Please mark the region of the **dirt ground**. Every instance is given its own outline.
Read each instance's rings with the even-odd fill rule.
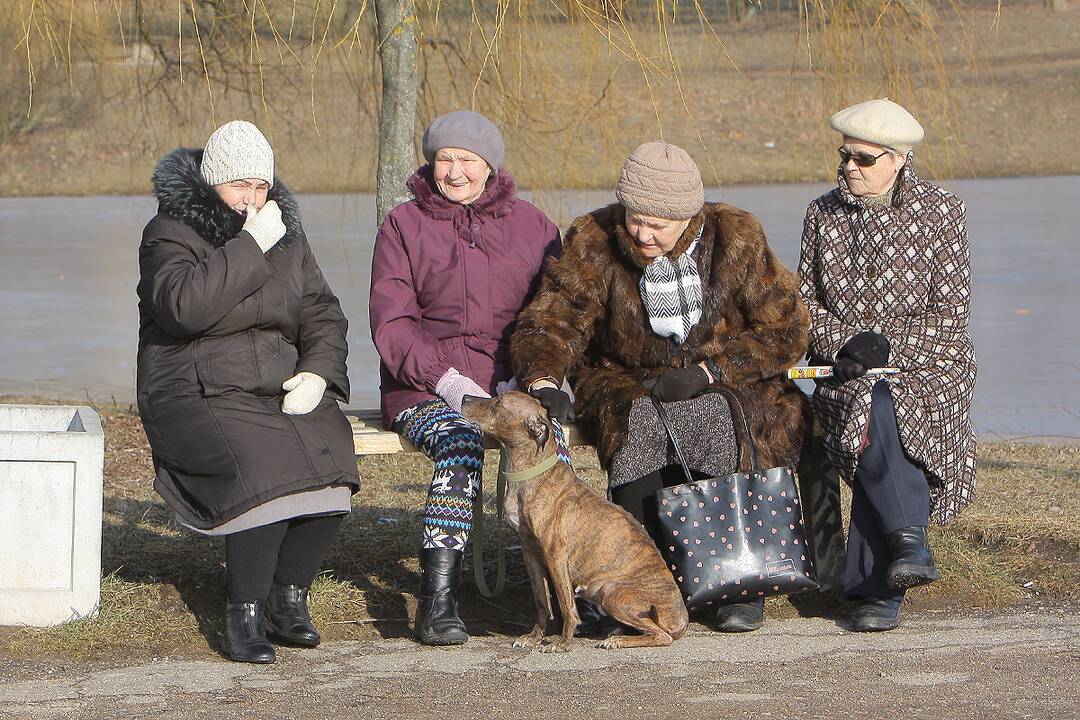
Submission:
[[[709,718],[837,718],[1064,719],[1080,717],[1080,622],[1075,605],[1041,606],[1033,603],[1021,609],[991,613],[931,613],[908,618],[897,631],[862,636],[846,631],[844,620],[816,617],[774,621],[751,635],[722,635],[697,627],[671,647],[613,651],[599,649],[581,638],[566,655],[511,648],[510,637],[500,634],[477,637],[461,648],[427,648],[401,638],[329,642],[314,650],[284,650],[274,666],[252,666],[215,659],[192,660],[160,657],[141,662],[74,663],[0,659],[0,718],[127,720],[135,718],[215,719],[254,718],[478,718],[672,719]]]
[[[931,178],[1080,174],[1080,148],[1073,129],[1080,114],[1080,1],[1057,13],[1044,2],[936,3],[936,29],[923,46],[909,46],[899,37],[891,60],[908,68],[901,78],[888,68],[844,67],[845,51],[827,58],[828,28],[816,28],[804,38],[793,13],[767,12],[749,23],[720,23],[714,28],[723,45],[693,21],[674,26],[670,39],[681,65],[680,84],[669,73],[644,82],[640,68],[590,35],[556,26],[527,38],[523,57],[504,52],[505,76],[534,69],[540,74],[517,97],[509,89],[462,81],[475,68],[445,70],[432,58],[423,71],[420,123],[453,107],[474,107],[500,120],[508,143],[508,167],[522,187],[534,189],[610,188],[627,153],[643,141],[661,136],[687,148],[701,165],[707,185],[823,181],[835,177],[837,137],[826,126],[828,116],[848,103],[889,94],[910,108],[927,128],[927,141],[919,150],[919,168]],[[212,113],[196,65],[187,70],[199,81],[183,84],[167,75],[158,82],[149,67],[121,59],[85,66],[86,82],[74,82],[42,65],[34,102],[46,118],[33,130],[0,138],[0,195],[145,194],[154,162],[174,146],[203,143],[217,117],[250,117],[271,130],[281,174],[294,190],[305,192],[365,191],[374,188],[377,131],[375,89],[364,77],[376,60],[357,59],[371,48],[361,48],[351,65],[336,65],[330,55],[310,84],[307,69],[267,67],[265,97],[219,86]],[[16,108],[26,102],[25,73],[12,73],[0,89]],[[865,52],[877,41],[865,30],[848,39],[850,53]],[[661,65],[660,49],[643,47]],[[119,46],[97,54],[121,54]],[[13,68],[26,60],[12,56]]]

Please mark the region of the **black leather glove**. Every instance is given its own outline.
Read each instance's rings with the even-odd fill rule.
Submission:
[[[848,357],[841,357],[833,364],[833,378],[841,382],[845,382],[862,376],[866,374],[867,369],[863,364],[858,361]]]
[[[571,398],[568,394],[560,389],[548,387],[532,389],[529,394],[538,400],[548,413],[548,417],[561,423],[574,422],[576,419]]]
[[[689,399],[701,393],[709,384],[709,378],[704,369],[695,364],[687,368],[676,368],[665,371],[656,381],[651,390],[651,396],[661,402],[671,402]]]
[[[848,340],[841,348],[837,354],[837,359],[849,358],[858,362],[866,369],[886,367],[888,365],[890,350],[890,344],[887,338],[877,332],[865,331],[857,334]]]

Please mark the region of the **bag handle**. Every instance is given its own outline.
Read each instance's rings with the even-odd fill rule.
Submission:
[[[750,471],[755,473],[758,469],[758,463],[754,439],[741,404],[735,395],[725,388],[714,386],[709,388],[706,392],[713,392],[723,395],[728,402],[731,412],[739,416],[747,439],[748,449],[750,460]],[[658,417],[666,432],[688,483],[694,482],[684,455],[667,413],[660,402],[650,396]]]
[[[725,387],[714,385],[706,389],[705,393],[715,393],[723,395],[728,402],[729,406],[733,414],[737,413],[741,421],[744,432],[747,439],[748,450],[750,458],[750,468],[751,472],[757,471],[759,467],[756,451],[756,444],[753,436],[743,407],[735,394]]]
[[[666,411],[658,400],[650,396],[658,417],[666,432],[680,464],[683,470],[687,483],[694,482],[675,432]]]

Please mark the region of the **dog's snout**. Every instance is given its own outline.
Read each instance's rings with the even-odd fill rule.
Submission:
[[[480,396],[466,395],[462,399],[461,405],[463,409],[472,402],[483,399]]]

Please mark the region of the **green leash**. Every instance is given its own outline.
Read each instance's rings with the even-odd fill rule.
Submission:
[[[497,550],[497,571],[494,590],[490,589],[485,578],[483,556],[484,530],[483,492],[477,492],[473,505],[473,565],[475,582],[478,590],[483,597],[488,598],[496,597],[502,594],[505,584],[506,569],[505,550],[500,529],[503,513],[503,508],[507,483],[520,483],[533,478],[554,467],[560,461],[556,452],[533,467],[518,472],[510,472],[505,469],[507,455],[505,450],[501,450],[496,492],[496,525],[495,530]]]

